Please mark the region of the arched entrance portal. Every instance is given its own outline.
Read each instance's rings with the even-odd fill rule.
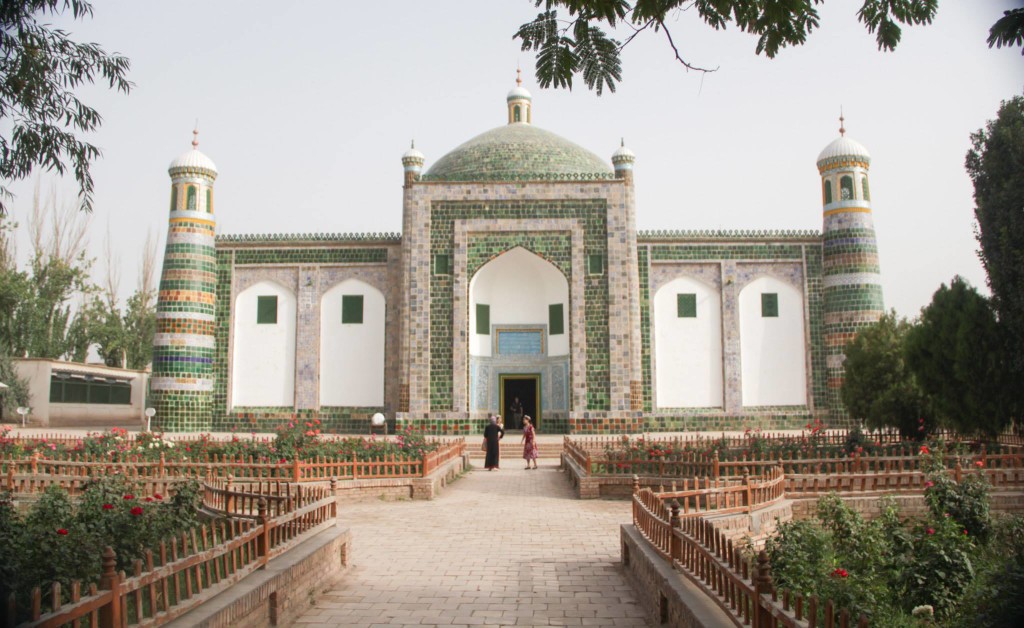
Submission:
[[[507,429],[521,429],[521,413],[515,412],[514,400],[518,397],[524,413],[536,419],[568,417],[570,335],[569,324],[569,292],[567,279],[553,264],[521,247],[515,247],[486,264],[471,279],[469,287],[469,356],[471,409],[480,415],[490,412],[502,414]]]

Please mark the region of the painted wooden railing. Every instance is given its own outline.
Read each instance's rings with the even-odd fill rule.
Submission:
[[[664,495],[647,489],[638,489],[636,483],[633,498],[633,522],[637,529],[655,551],[712,599],[731,617],[736,626],[752,625],[756,628],[816,628],[820,625],[829,628],[846,628],[852,624],[847,610],[836,611],[831,601],[820,602],[815,596],[807,599],[786,591],[780,593],[772,584],[766,552],[760,551],[754,570],[737,545],[703,516],[686,517],[677,503],[667,506]],[[865,616],[861,614],[856,625],[865,628],[868,624]]]
[[[47,627],[87,625],[100,628],[119,628],[125,626],[157,626],[178,617],[207,600],[213,594],[234,584],[307,538],[335,524],[338,510],[332,487],[297,486],[288,490],[277,483],[260,486],[268,494],[245,493],[246,497],[258,497],[254,506],[247,500],[237,500],[221,512],[230,518],[209,527],[204,526],[160,544],[157,552],[147,551],[143,559],[135,561],[130,576],[116,570],[116,556],[110,547],[101,554],[102,572],[98,584],[90,584],[83,597],[81,582],[73,582],[69,596],[63,596],[59,583],[49,586],[45,597],[39,586],[32,591],[29,613],[30,621],[22,626]],[[207,507],[227,506],[230,492],[213,487],[212,491],[204,490],[204,500],[211,499]],[[13,595],[7,603],[7,625],[14,625],[18,610]],[[44,598],[48,598],[48,612],[42,613]]]

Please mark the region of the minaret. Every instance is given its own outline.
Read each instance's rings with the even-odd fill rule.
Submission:
[[[508,118],[508,123],[511,124],[519,123],[532,124],[532,96],[529,91],[522,87],[521,70],[517,68],[516,87],[509,91],[507,96]]]
[[[833,419],[848,417],[839,397],[844,375],[844,348],[859,330],[878,321],[884,312],[884,307],[876,239],[871,212],[868,174],[870,155],[860,143],[845,137],[844,118],[840,115],[840,137],[828,144],[818,157],[817,164],[822,180],[823,212],[823,266],[824,326],[827,379],[827,397],[830,414]]]
[[[420,174],[425,161],[425,156],[415,148],[415,144],[412,140],[410,149],[403,154],[401,160],[403,165],[404,173],[405,187],[407,187],[417,180]]]
[[[620,143],[620,147],[614,152],[611,159],[613,164],[616,178],[625,180],[632,185],[633,177],[633,165],[636,159],[635,154],[629,149],[624,146],[624,137]]]
[[[213,211],[213,185],[218,173],[215,164],[198,149],[198,130],[194,130],[193,148],[172,161],[168,171],[171,178],[171,195],[168,233],[156,311],[157,325],[154,343],[151,397],[156,413],[154,424],[164,431],[184,431],[207,430],[212,428],[211,402],[213,387],[212,365],[215,352],[215,287],[216,283],[215,222]]]

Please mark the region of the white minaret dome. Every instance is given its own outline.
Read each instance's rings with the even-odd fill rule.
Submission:
[[[628,148],[624,146],[624,138],[620,143],[620,147],[612,154],[612,163],[623,162],[634,162],[637,156]]]
[[[517,85],[508,92],[507,101],[518,100],[525,100],[532,101],[532,96],[528,90],[520,85]]]
[[[193,149],[183,153],[171,162],[168,169],[170,173],[179,170],[202,170],[211,172],[215,177],[218,171],[213,161],[203,153],[198,150],[198,139],[197,141],[198,130],[193,131],[194,138],[192,142]]]
[[[414,141],[413,141],[409,150],[407,150],[402,156],[402,160],[404,164],[408,160],[413,161],[417,161],[417,160],[421,162],[425,161],[425,156],[418,150],[415,147]]]
[[[841,113],[840,118],[840,137],[835,139],[822,150],[817,159],[817,164],[820,169],[827,162],[841,158],[854,158],[862,161],[866,163],[870,163],[870,154],[864,146],[858,142],[845,136],[844,118]]]
[[[870,154],[864,146],[853,139],[842,136],[833,141],[825,147],[819,155],[817,161],[820,162],[834,158],[841,157],[858,157],[866,160],[870,160]]]

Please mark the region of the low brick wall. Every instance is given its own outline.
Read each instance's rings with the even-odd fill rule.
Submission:
[[[351,546],[351,532],[347,529],[334,527],[317,534],[283,555],[271,561],[265,569],[251,574],[219,595],[213,596],[199,607],[168,624],[175,628],[226,628],[230,626],[245,626],[249,628],[260,628],[289,624],[308,610],[324,587],[339,577],[347,564]]]
[[[336,484],[336,496],[340,503],[374,499],[395,500],[413,499],[418,500],[429,500],[435,497],[452,481],[469,466],[469,455],[453,458],[425,478],[402,478],[380,479],[340,480]]]
[[[633,475],[609,476],[588,476],[584,470],[569,456],[563,453],[561,457],[561,467],[570,483],[576,491],[577,497],[581,499],[614,498],[628,499],[633,495]],[[667,489],[671,484],[672,480],[652,477],[639,477],[640,486],[656,489],[663,484]]]
[[[846,493],[840,494],[844,502],[863,517],[869,520],[879,517],[881,513],[881,503],[883,495],[878,494],[859,496]],[[902,518],[924,517],[928,512],[923,493],[892,494]],[[990,496],[990,507],[993,512],[1024,513],[1024,494],[1017,492],[992,492]],[[788,493],[787,497],[792,499],[792,514],[794,519],[800,520],[815,517],[817,500],[822,496],[798,497]]]
[[[680,628],[719,628],[733,625],[731,618],[704,592],[684,576],[676,572],[665,559],[655,552],[632,524],[623,524],[620,529],[622,559],[624,572],[633,589],[639,603],[652,625],[664,625]]]

